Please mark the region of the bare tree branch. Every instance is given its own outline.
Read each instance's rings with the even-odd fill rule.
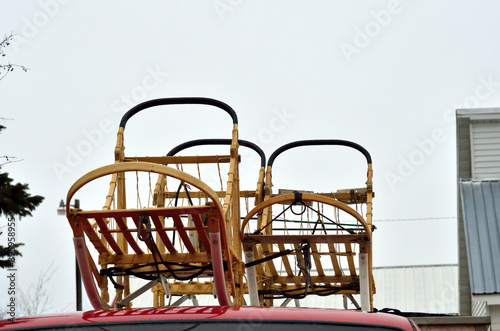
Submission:
[[[12,72],[16,68],[18,68],[26,72],[29,69],[25,67],[26,66],[15,64],[10,63],[6,64],[0,64],[0,80],[2,80],[8,73]],[[7,55],[6,54],[4,49],[9,46],[15,34],[11,33],[9,35],[5,35],[3,39],[0,43],[0,56],[4,57]]]
[[[23,161],[23,159],[19,159],[15,156],[14,156],[2,155],[4,156],[0,156],[0,159],[5,159],[5,162],[0,163],[0,167],[1,169],[4,165],[12,163],[19,162]]]
[[[40,315],[47,312],[53,307],[50,305],[51,299],[47,291],[47,284],[51,279],[57,270],[58,269],[53,267],[53,261],[46,269],[41,271],[38,278],[36,285],[31,284],[28,289],[26,293],[20,290],[19,306],[20,312],[20,316]]]

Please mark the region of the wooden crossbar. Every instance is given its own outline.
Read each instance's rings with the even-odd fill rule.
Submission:
[[[317,283],[315,284],[322,283],[343,284],[347,284],[353,282],[358,278],[350,275],[344,275],[340,276],[336,275],[328,276],[330,275],[324,275],[322,276],[310,276],[311,283]],[[305,284],[308,279],[304,276],[278,276],[274,278],[275,284]]]
[[[201,156],[155,156],[137,157],[139,156],[131,157],[125,157],[123,161],[126,162],[135,162],[139,161],[144,162],[148,162],[167,165],[180,164],[215,163],[213,164],[222,163],[229,163],[232,157],[228,155],[223,155],[205,156],[199,155]],[[241,160],[240,156],[238,156],[236,161],[240,162]]]
[[[76,211],[78,215],[87,218],[93,218],[98,217],[107,218],[130,217],[139,217],[145,214],[149,216],[174,216],[194,214],[209,214],[213,213],[210,206],[181,206],[177,207],[150,208],[136,209],[124,209],[104,210],[84,211],[80,210]]]
[[[291,244],[312,243],[316,244],[327,243],[352,243],[367,242],[368,240],[364,234],[356,234],[334,235],[307,235],[303,234],[299,235],[292,235],[288,234],[282,235],[275,234],[271,235],[259,235],[245,234],[243,240],[244,244],[248,244],[250,245],[259,243],[262,244],[277,244],[281,243]]]
[[[151,263],[155,262],[154,258],[152,254],[145,254],[139,255],[135,254],[111,255],[106,255],[104,254],[99,256],[99,264],[109,264],[132,265],[138,265]],[[181,253],[179,252],[174,254],[168,253],[163,253],[158,256],[159,259],[160,255],[162,259],[168,261],[172,263],[190,263],[193,261],[197,261],[197,263],[210,263],[211,261],[210,256],[206,252],[188,253]]]

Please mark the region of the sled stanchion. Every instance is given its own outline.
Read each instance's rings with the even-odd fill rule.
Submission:
[[[371,311],[370,303],[369,276],[369,268],[368,253],[359,253],[359,275],[360,291],[361,311]]]
[[[250,298],[250,306],[260,306],[259,295],[258,297],[257,277],[256,273],[255,266],[247,266],[246,270],[248,289],[249,294]],[[244,252],[246,265],[254,261],[254,254],[252,250],[248,250]]]

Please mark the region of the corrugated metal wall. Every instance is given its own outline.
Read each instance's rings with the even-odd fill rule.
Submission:
[[[464,212],[465,224],[466,242],[469,260],[471,285],[472,293],[477,294],[493,294],[500,293],[500,258],[499,254],[500,250],[500,180],[460,180],[460,191],[462,198],[462,204]]]
[[[402,311],[407,311],[433,313],[458,313],[458,265],[442,265],[440,266],[415,266],[388,268],[378,268],[374,269],[374,276],[377,289],[377,293],[374,297],[374,305],[378,308],[382,308],[386,307],[398,309]]]

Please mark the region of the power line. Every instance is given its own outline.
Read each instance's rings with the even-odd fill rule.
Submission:
[[[410,218],[402,219],[404,218],[396,219],[374,219],[373,222],[384,222],[403,221],[417,221],[436,220],[453,219],[457,219],[457,216],[452,216],[448,217],[438,217],[418,218]]]

